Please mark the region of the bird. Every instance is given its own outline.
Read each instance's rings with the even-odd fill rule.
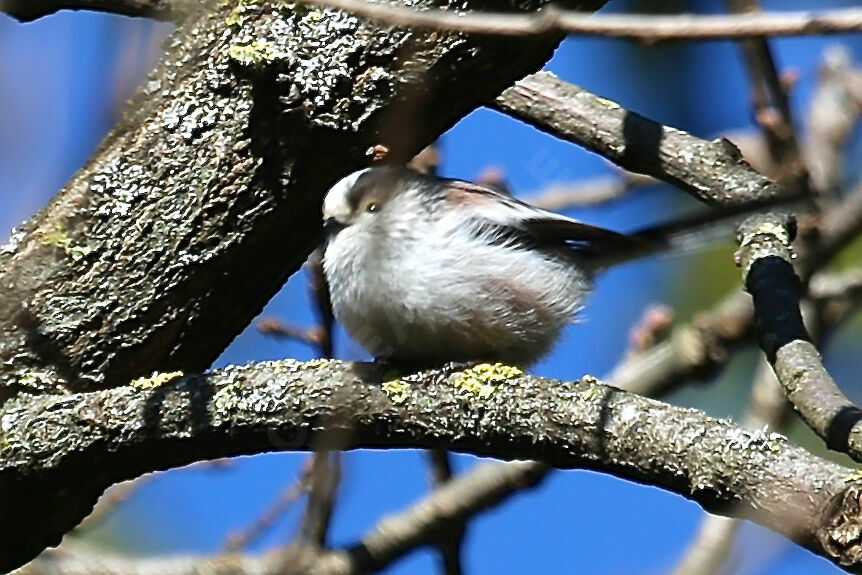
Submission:
[[[622,234],[528,205],[501,190],[458,179],[447,179],[395,165],[379,165],[355,171],[336,182],[325,195],[322,210],[324,233],[323,271],[329,286],[333,313],[349,334],[380,361],[413,366],[436,366],[452,362],[497,361],[523,366],[533,365],[549,352],[582,307],[597,273],[611,264],[645,251],[647,241],[642,236]]]

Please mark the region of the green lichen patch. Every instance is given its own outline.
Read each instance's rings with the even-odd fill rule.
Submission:
[[[27,371],[19,375],[18,384],[22,387],[31,389],[42,390],[49,386],[53,386],[55,379],[51,373],[43,371],[34,370],[30,371]]]
[[[227,26],[241,25],[244,24],[244,17],[249,13],[251,9],[259,4],[259,0],[237,0],[233,1],[229,0],[224,0],[218,5],[222,8],[227,8],[233,6],[225,22]]]
[[[93,248],[84,245],[76,244],[66,229],[61,223],[57,222],[48,230],[42,230],[40,235],[42,244],[48,246],[52,246],[60,249],[74,261],[78,261],[82,259],[92,252]]]
[[[589,401],[599,396],[601,391],[601,383],[598,379],[591,375],[585,374],[580,379],[580,383],[589,385],[578,395],[585,401]]]
[[[325,15],[325,8],[320,6],[304,2],[294,2],[283,0],[277,0],[275,3],[276,8],[278,8],[282,15],[296,15],[300,16],[311,15],[312,19],[318,20]]]
[[[315,369],[320,368],[326,366],[334,360],[322,358],[317,359],[313,359],[299,364],[298,368],[302,370],[309,369]]]
[[[228,49],[228,56],[233,60],[240,64],[247,66],[258,65],[275,61],[286,56],[275,44],[263,39],[257,39],[247,44],[232,44]]]
[[[133,387],[143,389],[154,389],[162,386],[176,379],[184,376],[183,371],[176,371],[172,372],[153,372],[151,376],[147,377],[136,378],[130,382],[130,386]]]
[[[450,384],[461,392],[483,398],[488,398],[495,392],[499,383],[522,376],[524,372],[516,367],[498,363],[491,364],[483,363],[453,375],[449,380]]]
[[[395,379],[383,383],[381,388],[384,393],[386,393],[390,400],[397,405],[405,403],[410,395],[411,386],[406,382],[401,379]]]
[[[243,406],[243,399],[241,395],[242,387],[241,382],[235,381],[223,387],[217,391],[213,398],[213,404],[216,410],[223,413],[240,410]]]
[[[849,475],[843,478],[844,483],[862,482],[862,469],[858,469]]]

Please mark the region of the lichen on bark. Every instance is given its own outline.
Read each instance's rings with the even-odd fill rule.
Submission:
[[[210,8],[191,15],[166,44],[166,56],[142,87],[126,114],[93,157],[44,210],[22,225],[0,253],[0,351],[0,402],[25,388],[28,393],[78,391],[121,385],[155,371],[198,371],[207,367],[298,266],[319,239],[319,207],[322,194],[337,177],[365,163],[364,151],[372,144],[385,143],[396,157],[409,157],[469,111],[546,61],[559,38],[514,39],[380,27],[342,12],[279,1],[233,0],[211,3]],[[56,222],[63,222],[64,246],[87,246],[73,256],[41,240]],[[509,0],[508,9],[527,10],[539,7],[543,0]],[[570,2],[568,7],[591,10],[604,3],[600,0]],[[498,3],[476,0],[458,9],[499,7]],[[440,5],[429,0],[415,0],[412,6]]]

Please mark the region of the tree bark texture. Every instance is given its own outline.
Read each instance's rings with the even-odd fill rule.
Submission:
[[[673,184],[697,198],[707,202],[726,206],[768,201],[787,195],[787,191],[752,168],[743,158],[736,146],[726,139],[707,141],[672,127],[660,124],[579,87],[560,80],[547,71],[523,79],[501,94],[491,105],[501,111],[510,114],[543,130],[596,152],[627,170],[648,175]]]
[[[192,16],[167,43],[167,55],[145,84],[126,115],[89,162],[42,211],[18,228],[0,252],[0,355],[0,402],[18,392],[81,391],[120,385],[154,370],[204,370],[262,307],[319,241],[320,200],[334,180],[366,162],[365,149],[380,142],[390,147],[394,158],[408,158],[478,104],[492,98],[515,80],[543,65],[559,38],[515,39],[378,27],[336,10],[279,1],[239,0],[213,3],[211,10]],[[510,0],[510,10],[536,9],[542,0]],[[602,0],[584,0],[569,7],[592,11]],[[499,8],[499,4],[475,0],[471,8]]]
[[[0,403],[20,394],[83,392],[119,386],[155,370],[196,372],[205,369],[298,267],[320,239],[320,204],[323,193],[337,178],[366,163],[365,149],[380,142],[390,147],[392,158],[409,158],[465,114],[543,64],[560,38],[512,39],[379,27],[334,10],[279,1],[240,0],[213,2],[210,10],[191,15],[167,43],[167,54],[130,106],[128,112],[87,164],[45,208],[18,228],[0,252]],[[98,493],[131,463],[139,473],[178,464],[169,457],[151,468],[134,464],[142,452],[114,458],[88,450],[68,460],[67,472],[56,474],[50,445],[93,432],[83,421],[49,418],[40,423],[44,443],[30,445],[32,456],[48,465],[40,471],[6,468],[0,475],[0,571],[18,565],[53,543],[84,516]],[[20,425],[14,405],[0,411],[5,430],[0,435],[3,465],[12,464],[8,425]],[[127,418],[148,417],[157,430],[168,406],[155,403],[138,413],[128,406]],[[538,9],[541,0],[513,0],[506,4],[512,11]],[[584,0],[569,7],[592,11],[602,0]],[[187,419],[191,430],[201,423],[194,408]],[[469,7],[486,10],[491,4],[476,0]],[[241,437],[230,437],[238,452],[244,448]],[[416,6],[442,5],[429,0],[410,3]]]
[[[19,396],[8,403],[0,426],[0,485],[5,504],[0,526],[3,555],[0,569],[17,565],[52,543],[84,517],[106,486],[144,473],[208,459],[273,450],[307,450],[332,445],[369,448],[402,447],[445,448],[506,459],[537,459],[559,468],[588,468],[656,485],[691,498],[714,512],[750,518],[840,563],[844,548],[851,548],[849,563],[858,571],[858,528],[860,521],[856,476],[851,470],[814,456],[775,433],[745,430],[726,420],[716,420],[696,410],[675,407],[602,385],[593,380],[569,383],[528,376],[504,367],[433,371],[397,379],[386,379],[377,365],[316,360],[304,363],[287,361],[226,368],[204,375],[62,396]]]

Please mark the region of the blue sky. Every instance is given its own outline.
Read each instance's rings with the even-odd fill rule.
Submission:
[[[24,26],[0,15],[0,227],[3,234],[43,205],[84,162],[116,119],[119,108],[149,66],[147,58],[166,28],[145,21],[85,12],[64,12]],[[665,573],[684,550],[703,514],[697,505],[661,490],[586,471],[557,472],[537,489],[520,495],[472,523],[465,555],[468,572],[510,573],[576,571],[596,574]],[[705,137],[752,125],[745,74],[736,47],[726,42],[650,47],[612,40],[567,39],[548,66],[560,76],[655,119]],[[247,526],[296,475],[307,455],[285,453],[242,458],[227,468],[192,468],[163,473],[147,483],[94,535],[105,542],[136,553],[215,552],[229,531]],[[600,279],[581,321],[570,328],[556,351],[533,371],[569,381],[585,373],[606,374],[624,351],[630,326],[649,302],[675,302],[685,295],[693,260],[711,255],[705,252],[641,261],[612,270]],[[610,174],[610,167],[600,158],[490,110],[478,110],[442,138],[444,175],[470,179],[489,166],[502,167],[516,193],[526,194],[554,183]],[[427,493],[427,467],[422,452],[407,450],[396,452],[359,451],[346,454],[344,480],[331,536],[334,544],[349,544],[385,514],[405,508]],[[755,526],[745,525],[733,552],[740,574],[839,573],[832,565]],[[679,194],[663,187],[640,194],[627,201],[570,212],[581,219],[624,231],[659,220],[686,203]],[[801,78],[791,100],[801,124],[822,49],[833,43],[845,43],[862,62],[860,37],[782,39],[773,43],[780,66],[797,69]],[[754,352],[738,358],[727,376],[710,385],[700,385],[675,398],[720,416],[737,415],[742,408]],[[284,357],[311,358],[314,352],[302,345],[265,338],[252,327],[243,332],[217,361],[215,366]],[[294,276],[263,312],[299,324],[312,323],[303,273]],[[287,541],[297,526],[299,506],[252,548],[257,551]],[[433,552],[421,551],[395,565],[389,573],[434,573],[436,564]],[[768,8],[793,9],[857,4],[848,2],[766,2]],[[364,358],[363,352],[339,333],[336,350],[341,358]],[[672,2],[680,10],[720,11],[721,2]],[[720,282],[732,282],[736,272],[729,260],[715,264]],[[459,471],[476,464],[475,458],[465,455],[455,458]],[[636,6],[635,2],[612,2],[609,10],[618,11]],[[845,356],[853,356],[852,342],[838,338]]]

